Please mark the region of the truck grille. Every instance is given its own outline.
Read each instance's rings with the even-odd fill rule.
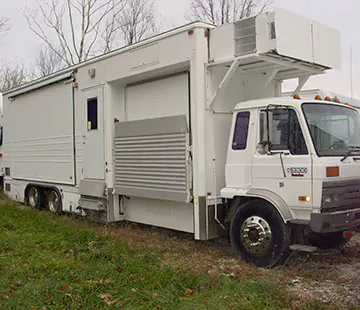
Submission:
[[[343,181],[325,182],[323,183],[322,194],[321,213],[333,212],[350,210],[360,208],[360,179],[355,180]]]

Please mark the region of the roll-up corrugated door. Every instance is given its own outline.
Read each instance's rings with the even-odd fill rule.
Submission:
[[[192,182],[191,173],[192,167],[189,146],[189,78],[188,72],[128,86],[126,90],[126,122],[116,124],[115,152],[116,172],[116,189],[117,193],[125,195],[186,202],[190,201]]]
[[[162,117],[178,115],[189,115],[189,77],[188,72],[176,75],[170,76],[144,83],[140,83],[126,87],[126,120],[129,121]]]

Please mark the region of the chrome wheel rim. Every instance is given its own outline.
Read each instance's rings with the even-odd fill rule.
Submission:
[[[29,202],[30,206],[34,208],[36,207],[38,203],[39,195],[38,190],[34,187],[32,187],[29,191]]]
[[[254,216],[247,218],[244,222],[241,227],[241,240],[244,246],[249,253],[255,256],[261,256],[270,248],[272,240],[272,234],[270,226],[266,220],[258,216]]]
[[[58,207],[60,199],[58,193],[54,191],[51,191],[48,196],[48,210],[49,208],[50,212],[55,213],[58,211]]]

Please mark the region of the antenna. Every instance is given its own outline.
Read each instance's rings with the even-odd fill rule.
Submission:
[[[353,60],[352,49],[352,45],[350,48],[350,103],[352,106],[353,96]]]

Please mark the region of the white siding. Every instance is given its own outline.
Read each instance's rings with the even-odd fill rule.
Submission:
[[[126,89],[126,117],[128,121],[179,115],[188,115],[188,99],[189,95],[188,90],[188,74],[182,74],[128,87]]]
[[[7,162],[12,162],[12,167],[11,176],[15,178],[69,184],[74,184],[73,145],[72,92],[72,83],[66,84],[63,82],[57,82],[59,83],[20,95],[8,103],[8,108],[6,118],[11,121],[7,122],[6,127],[6,138],[8,145]]]

